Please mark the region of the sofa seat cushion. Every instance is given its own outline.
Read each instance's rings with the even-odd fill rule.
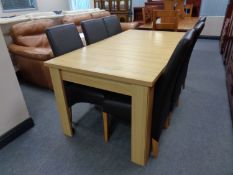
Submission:
[[[139,25],[139,23],[137,22],[124,22],[126,23],[121,23],[122,32],[123,31],[125,31],[130,29],[134,29],[138,27]]]
[[[36,35],[24,36],[19,36],[16,38],[14,38],[14,43],[18,45],[29,47],[49,47],[49,45],[47,37],[45,34],[40,34]]]
[[[24,57],[31,58],[36,60],[45,61],[50,59],[53,58],[53,54],[51,48],[47,47],[49,48],[35,47],[26,47],[13,44],[12,44],[10,45],[9,46],[9,51],[14,54],[17,55],[19,55]]]

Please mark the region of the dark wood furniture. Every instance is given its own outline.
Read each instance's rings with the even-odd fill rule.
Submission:
[[[157,6],[162,9],[164,8],[164,4],[163,0],[148,0],[148,2],[145,2],[145,5],[156,6]]]
[[[228,5],[226,13],[222,30],[220,40],[220,51],[223,56],[223,59],[226,71],[226,81],[229,99],[230,106],[232,119],[233,119],[233,0],[230,0]]]
[[[192,18],[193,17],[199,17],[200,10],[201,4],[201,0],[186,0],[187,4],[193,4]],[[157,8],[158,9],[164,9],[164,0],[147,0],[149,1],[145,2],[145,6],[153,6]],[[134,21],[143,21],[142,14],[142,7],[134,7]]]
[[[185,32],[193,28],[198,21],[199,19],[199,17],[186,17],[179,19],[177,32],[178,31],[179,32]],[[153,24],[151,23],[153,22],[149,23],[139,26],[138,29],[145,30],[152,30],[153,28]]]
[[[122,22],[126,22],[131,21],[132,17],[132,0],[94,0],[94,7],[97,8],[104,9],[108,11],[112,14],[117,15],[120,21]]]
[[[201,0],[186,0],[186,3],[189,4],[193,4],[192,18],[193,17],[199,17],[200,13],[201,4]]]

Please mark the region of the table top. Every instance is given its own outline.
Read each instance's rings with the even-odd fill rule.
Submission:
[[[83,74],[115,81],[152,87],[166,65],[179,41],[183,37],[184,33],[180,32],[149,31],[137,30],[129,30],[127,31],[83,48],[74,51],[48,61],[44,63],[49,67]]]
[[[186,31],[192,29],[198,21],[199,19],[199,17],[186,17],[179,19],[178,28],[177,30],[180,31]],[[151,30],[152,30],[153,27],[153,23],[152,22],[150,23],[139,26],[140,29]]]

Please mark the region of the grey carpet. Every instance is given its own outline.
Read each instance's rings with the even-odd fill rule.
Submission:
[[[99,111],[91,105],[85,104],[79,104],[74,107],[75,136],[72,138],[65,137],[62,132],[53,93],[50,91],[23,84],[21,86],[31,116],[34,120],[36,126],[24,134],[5,147],[0,152],[0,175],[7,175],[99,175],[122,175],[221,175],[233,175],[233,133],[225,82],[225,73],[221,58],[219,54],[218,41],[210,40],[198,40],[191,59],[186,85],[186,89],[184,89],[180,98],[180,104],[173,114],[170,127],[163,132],[159,146],[160,149],[158,158],[154,160],[151,156],[147,165],[143,167],[138,166],[130,162],[130,129],[128,125],[118,122],[108,144],[104,144],[103,139],[102,119]]]

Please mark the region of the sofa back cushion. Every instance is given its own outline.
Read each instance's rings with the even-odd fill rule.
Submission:
[[[93,19],[102,18],[103,17],[110,16],[111,15],[109,11],[101,11],[99,12],[95,12],[91,13]]]
[[[15,44],[28,47],[49,47],[48,39],[47,38],[45,32],[46,29],[53,26],[60,24],[60,22],[55,20],[49,19],[39,19],[41,20],[37,20],[19,23],[12,26],[11,31],[11,35],[13,40]]]
[[[69,15],[63,17],[62,22],[63,24],[72,23],[73,23],[77,26],[79,26],[82,21],[88,20],[92,19],[92,17],[90,13],[82,13],[84,14]]]

